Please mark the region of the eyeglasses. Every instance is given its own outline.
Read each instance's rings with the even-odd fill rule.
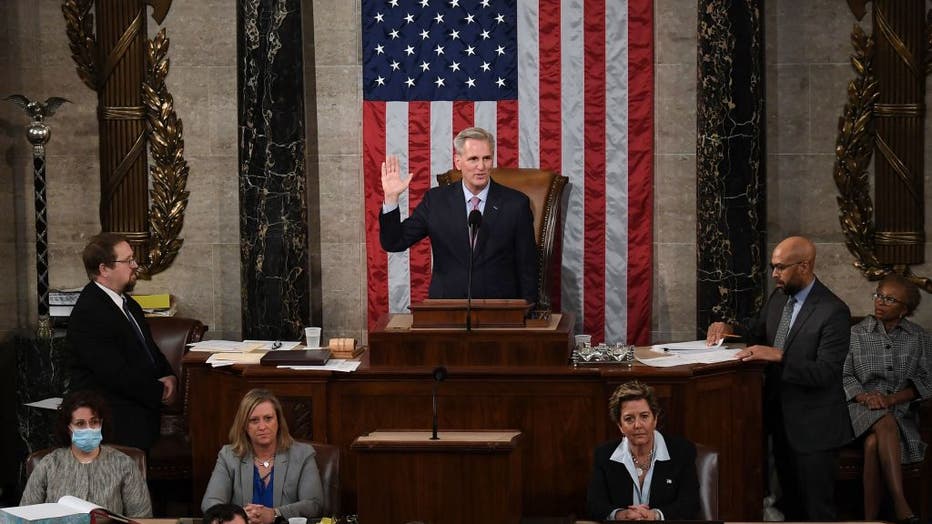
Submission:
[[[137,260],[133,257],[129,257],[129,258],[122,260],[115,260],[112,262],[117,263],[124,263],[130,265],[130,266],[137,265]]]
[[[891,305],[899,303],[900,304],[905,303],[901,300],[900,300],[895,297],[876,292],[872,294],[872,298],[876,301],[878,300],[886,305]]]
[[[101,419],[95,417],[88,420],[81,419],[72,421],[71,426],[75,429],[88,429],[86,428],[96,429],[101,427]]]
[[[770,266],[771,270],[780,273],[791,267],[805,262],[806,261],[802,260],[797,262],[789,264],[779,264],[781,263],[775,264],[771,263]]]

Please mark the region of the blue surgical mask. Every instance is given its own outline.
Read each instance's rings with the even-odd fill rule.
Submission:
[[[72,429],[72,443],[79,449],[84,452],[90,452],[99,447],[102,440],[101,428],[88,428],[86,429]]]

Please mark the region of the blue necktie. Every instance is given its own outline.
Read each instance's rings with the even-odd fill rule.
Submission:
[[[140,344],[145,354],[151,363],[155,362],[149,350],[144,336],[140,328],[130,310],[128,306],[128,301],[126,296],[123,296],[123,304],[122,308],[136,337]]]

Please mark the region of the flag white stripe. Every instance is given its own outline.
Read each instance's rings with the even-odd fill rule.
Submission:
[[[430,141],[431,155],[430,163],[431,167],[431,187],[437,187],[436,175],[443,174],[453,167],[452,150],[452,139],[453,135],[452,120],[453,103],[449,101],[436,101],[431,103]]]
[[[569,178],[567,207],[563,211],[564,227],[561,278],[561,309],[565,312],[573,312],[577,320],[577,328],[581,328],[583,316],[582,306],[584,295],[582,270],[584,263],[584,86],[583,0],[566,0],[561,7],[561,97],[562,131],[561,142],[562,174]]]
[[[517,0],[517,29],[519,46],[518,69],[518,117],[519,123],[518,152],[518,167],[540,168],[539,111],[539,71],[538,4],[537,0]]]
[[[497,125],[497,101],[478,101],[474,103],[474,118],[475,126],[480,127],[487,130],[496,136],[496,142],[498,138],[496,131]],[[494,156],[494,165],[497,166],[497,155]],[[497,146],[494,151],[498,151]]]
[[[605,27],[606,31],[606,183],[605,222],[606,226],[605,281],[605,339],[609,342],[627,342],[627,279],[628,257],[628,57],[627,49],[628,31],[627,0],[606,1]]]
[[[386,153],[399,156],[401,174],[409,174],[408,163],[408,104],[404,102],[387,102],[385,110],[386,144]],[[399,253],[388,253],[388,285],[389,307],[391,313],[407,312],[410,304],[410,280],[409,249]],[[399,197],[399,206],[402,220],[408,216],[408,192],[406,191]]]

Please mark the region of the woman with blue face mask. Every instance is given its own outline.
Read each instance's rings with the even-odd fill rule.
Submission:
[[[105,431],[106,414],[108,409],[102,397],[92,391],[76,391],[65,397],[59,409],[56,434],[62,445],[43,458],[28,479],[20,504],[26,505],[57,501],[65,495],[71,495],[91,502],[114,512],[130,517],[150,517],[152,512],[149,492],[141,473],[132,458],[114,448],[101,444]]]

